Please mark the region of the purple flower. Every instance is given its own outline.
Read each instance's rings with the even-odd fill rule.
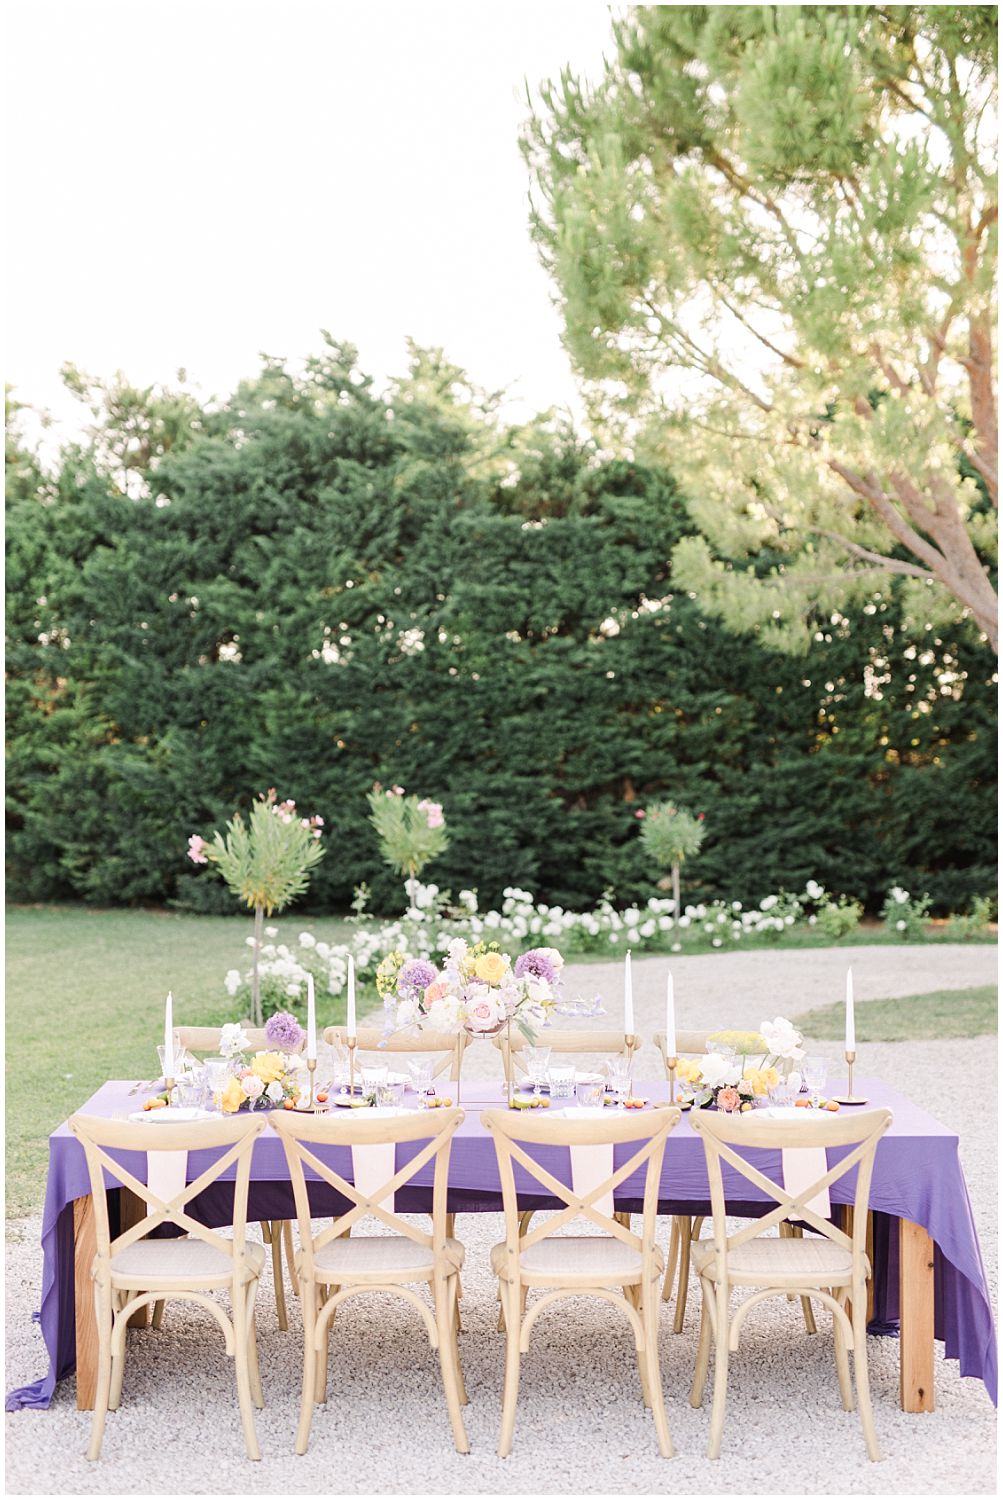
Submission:
[[[277,1012],[268,1019],[265,1028],[266,1038],[270,1045],[281,1051],[288,1052],[296,1052],[302,1045],[305,1035],[304,1031],[294,1016],[287,1012]]]
[[[403,965],[398,976],[397,983],[398,994],[404,999],[419,1002],[423,999],[425,990],[435,981],[438,976],[435,966],[427,960],[415,958],[407,960]]]
[[[556,982],[556,973],[552,961],[542,949],[532,949],[523,954],[517,959],[514,970],[516,977],[521,977],[525,974],[529,974],[545,980],[552,985]]]

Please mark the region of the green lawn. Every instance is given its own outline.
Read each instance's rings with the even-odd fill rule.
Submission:
[[[6,909],[7,1213],[13,1217],[39,1208],[44,1194],[49,1132],[110,1077],[152,1078],[158,1065],[155,1049],[162,1036],[166,989],[173,990],[175,1024],[218,1024],[233,1018],[232,1003],[221,982],[228,968],[246,968],[251,921],[242,917],[208,917],[157,911],[46,907]],[[310,930],[326,941],[344,941],[345,924],[329,919],[309,921]],[[318,994],[318,1021],[325,1026],[344,1020],[343,1006]],[[295,916],[284,923],[276,918],[280,941],[293,937],[306,924]]]
[[[943,990],[905,997],[858,1002],[855,1007],[856,1035],[860,1042],[884,1042],[946,1038],[953,1039],[995,1034],[997,1030],[997,988],[991,985],[958,990]],[[840,1002],[795,1017],[795,1023],[808,1038],[818,1040],[841,1040],[845,1034],[845,1005]]]

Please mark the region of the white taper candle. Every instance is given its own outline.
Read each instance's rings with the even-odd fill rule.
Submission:
[[[631,957],[629,949],[625,959],[624,996],[624,1030],[626,1035],[634,1035],[634,1009],[632,988]]]
[[[856,1048],[855,1037],[855,1022],[852,968],[848,968],[846,983],[846,997],[845,1050],[849,1052],[855,1052]]]
[[[314,982],[312,974],[307,975],[307,1034],[306,1053],[307,1059],[317,1059],[317,1044],[315,998]]]
[[[174,1060],[173,993],[169,992],[165,1003],[165,1022],[164,1061],[165,1079],[173,1078],[175,1069]]]
[[[355,971],[353,957],[349,954],[348,963],[347,996],[347,1032],[349,1036],[354,1037],[357,1031],[356,1016]]]
[[[673,975],[669,970],[667,977],[665,1038],[666,1057],[677,1057]]]

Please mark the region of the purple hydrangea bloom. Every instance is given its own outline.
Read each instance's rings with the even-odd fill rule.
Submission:
[[[282,1052],[295,1052],[301,1047],[305,1036],[303,1029],[293,1015],[287,1012],[277,1012],[268,1019],[265,1028],[266,1038],[270,1045]]]
[[[532,949],[523,954],[517,959],[514,971],[517,978],[527,974],[541,978],[553,985],[556,980],[556,973],[552,961],[542,949]]]
[[[398,976],[397,983],[398,994],[404,999],[418,1001],[422,1000],[425,990],[438,978],[438,973],[434,965],[427,960],[416,958],[407,960],[403,965]]]

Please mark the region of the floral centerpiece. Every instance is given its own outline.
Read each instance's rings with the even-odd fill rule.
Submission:
[[[230,1059],[235,1070],[221,1092],[221,1106],[224,1114],[259,1108],[293,1108],[308,1088],[306,1067],[299,1053],[306,1035],[296,1019],[288,1012],[278,1012],[269,1018],[265,1031],[269,1049],[250,1053],[248,1039],[240,1024],[228,1024],[221,1029],[220,1055]]]
[[[779,1084],[784,1074],[795,1088],[800,1088],[800,1073],[795,1069],[804,1057],[801,1033],[784,1017],[776,1017],[772,1022],[764,1020],[758,1032],[722,1031],[709,1035],[707,1056],[678,1059],[677,1072],[684,1094],[697,1109],[715,1107],[727,1113],[751,1109],[756,1099],[764,1097]]]
[[[465,1030],[472,1035],[492,1035],[508,1023],[515,1023],[530,1042],[538,1029],[545,1024],[558,1005],[564,957],[554,948],[534,948],[520,955],[514,962],[494,943],[479,942],[471,946],[458,937],[449,943],[445,961],[439,968],[428,959],[409,958],[397,949],[384,957],[377,970],[377,987],[384,1001],[387,1033],[426,1023],[432,1030],[454,1033]]]

